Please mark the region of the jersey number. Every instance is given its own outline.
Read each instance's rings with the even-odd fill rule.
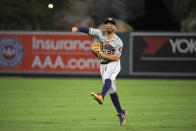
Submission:
[[[114,51],[108,50],[107,50],[106,54],[114,54]]]

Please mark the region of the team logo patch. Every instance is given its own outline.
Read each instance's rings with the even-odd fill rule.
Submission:
[[[19,40],[13,37],[5,37],[0,40],[0,65],[1,67],[10,68],[17,67],[21,62],[23,58],[24,54],[24,49],[22,45]]]

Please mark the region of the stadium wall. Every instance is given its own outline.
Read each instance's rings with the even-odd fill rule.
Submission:
[[[91,45],[93,42],[93,38],[81,33],[72,36],[71,32],[33,32],[11,31],[0,31],[0,74],[3,75],[45,75],[68,76],[76,76],[80,75],[85,76],[99,76],[99,60],[90,54]],[[135,32],[131,33],[118,33],[119,37],[123,40],[124,44],[123,52],[121,58],[121,63],[122,69],[119,75],[121,77],[196,77],[196,55],[196,33],[171,33],[163,32],[165,33],[157,32]]]

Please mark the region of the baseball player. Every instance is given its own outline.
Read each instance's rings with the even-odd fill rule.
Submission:
[[[121,39],[114,33],[117,28],[115,20],[113,18],[109,17],[104,21],[105,27],[105,31],[102,31],[98,29],[82,27],[74,27],[72,28],[72,32],[74,35],[77,31],[81,32],[86,33],[90,36],[94,37],[95,41],[99,41],[99,42],[103,43],[103,51],[100,51],[96,52],[98,57],[100,58],[100,71],[104,84],[101,93],[95,94],[97,93],[91,93],[91,95],[99,104],[103,104],[104,102],[104,98],[107,93],[110,93],[110,96],[113,103],[118,113],[117,116],[118,116],[120,121],[120,125],[122,125],[125,123],[125,119],[127,112],[121,108],[118,95],[116,91],[116,86],[115,81],[116,77],[120,71],[121,67],[120,62],[120,58],[122,51],[123,43]]]

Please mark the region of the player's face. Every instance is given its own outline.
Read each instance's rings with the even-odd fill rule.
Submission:
[[[111,34],[112,33],[116,30],[116,26],[111,23],[106,23],[105,25],[105,29],[107,33]]]

